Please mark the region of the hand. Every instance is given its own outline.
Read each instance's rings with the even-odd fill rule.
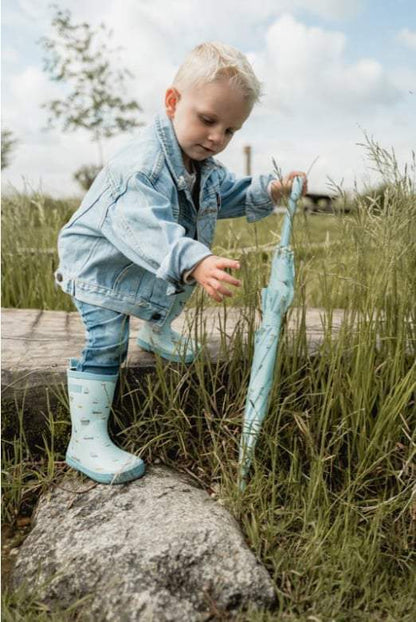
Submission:
[[[271,182],[270,192],[273,201],[276,205],[284,197],[290,195],[291,190],[292,188],[293,178],[298,176],[304,178],[304,181],[302,193],[303,197],[307,192],[307,178],[306,173],[299,171],[293,171],[286,176],[281,180],[275,180]]]
[[[233,277],[224,270],[225,268],[236,269],[240,268],[239,262],[234,260],[213,255],[210,255],[201,261],[190,274],[205,290],[209,296],[218,302],[222,302],[224,296],[230,297],[234,294],[221,283],[228,283],[237,287],[241,287],[241,281]]]

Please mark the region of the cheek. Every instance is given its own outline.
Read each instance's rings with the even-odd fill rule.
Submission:
[[[191,121],[190,125],[194,130],[196,132],[202,132],[204,131],[206,126],[201,123],[198,119]]]
[[[198,122],[193,124],[189,125],[189,135],[195,138],[195,139],[199,139],[200,137],[205,135],[205,127],[201,126]]]

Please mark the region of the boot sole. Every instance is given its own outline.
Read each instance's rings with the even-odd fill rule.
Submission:
[[[163,358],[172,362],[181,362],[190,363],[195,360],[196,356],[187,354],[186,356],[177,354],[169,353],[165,351],[159,349],[144,341],[137,337],[137,343],[142,349],[147,351],[153,353],[157,354]]]
[[[143,462],[132,469],[118,474],[110,473],[101,473],[95,472],[84,467],[80,464],[74,461],[68,456],[65,461],[67,465],[86,475],[91,479],[102,484],[122,484],[139,478],[143,476],[145,472],[145,463]]]

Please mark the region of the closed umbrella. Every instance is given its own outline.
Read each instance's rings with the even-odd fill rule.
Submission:
[[[245,409],[239,459],[240,471],[240,488],[244,491],[254,451],[263,420],[267,412],[268,400],[273,381],[274,370],[281,326],[284,317],[293,299],[295,274],[293,252],[289,246],[293,219],[296,209],[297,202],[302,193],[303,181],[302,177],[295,177],[292,184],[292,188],[282,230],[281,240],[274,253],[268,287],[262,289],[262,322],[255,334],[255,342],[254,353]]]

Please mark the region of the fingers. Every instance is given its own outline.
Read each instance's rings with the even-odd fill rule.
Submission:
[[[222,301],[224,297],[230,297],[234,294],[222,283],[226,283],[237,287],[241,287],[241,282],[226,271],[240,269],[240,262],[228,258],[210,255],[197,264],[191,274],[200,284],[206,291],[208,295],[218,302]]]
[[[302,171],[293,171],[287,175],[288,179],[293,179],[293,178],[298,176],[306,178],[306,173]]]
[[[222,302],[225,297],[232,297],[232,292],[225,287],[214,281],[212,284],[210,284],[205,288],[207,292],[212,298],[218,302]]]
[[[224,297],[232,297],[233,293],[226,287],[221,283],[225,282],[237,287],[241,287],[241,281],[233,277],[226,272],[218,269],[213,273],[211,280],[210,278],[207,284],[210,288],[210,292],[206,287],[208,294],[218,302],[222,301]]]
[[[216,257],[215,266],[218,268],[240,269],[240,264],[238,261],[222,257]]]
[[[306,195],[307,191],[308,182],[306,173],[302,171],[293,171],[287,175],[284,180],[284,185],[287,184],[291,190],[293,182],[294,177],[302,177],[303,179],[302,195]]]
[[[218,302],[222,302],[224,297],[232,297],[233,292],[222,284],[225,283],[238,287],[242,286],[240,281],[224,270],[236,269],[240,269],[240,263],[237,261],[232,259],[221,257],[215,257],[207,281],[206,291],[212,298]]]
[[[301,171],[292,171],[281,180],[276,180],[272,181],[270,189],[272,200],[277,205],[283,197],[287,196],[291,193],[293,184],[293,179],[297,177],[303,178],[302,195],[305,195],[307,191],[307,177],[305,172]]]
[[[222,270],[217,269],[213,274],[213,277],[218,280],[226,282],[237,287],[241,286],[241,281],[232,276],[226,272]]]

